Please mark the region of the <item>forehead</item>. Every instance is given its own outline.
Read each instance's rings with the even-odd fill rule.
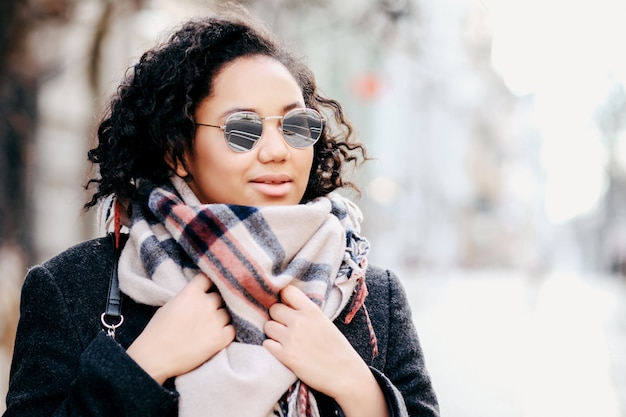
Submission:
[[[229,112],[240,110],[253,110],[262,115],[275,115],[283,109],[289,106],[304,106],[304,100],[300,86],[289,70],[281,63],[275,59],[267,56],[256,55],[247,57],[241,57],[225,65],[214,77],[210,95],[199,104],[197,112],[213,117],[218,117]]]

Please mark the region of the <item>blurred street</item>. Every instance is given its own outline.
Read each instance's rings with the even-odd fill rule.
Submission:
[[[623,277],[585,276],[568,272],[556,272],[541,279],[506,271],[471,272],[445,273],[400,273],[413,308],[414,318],[441,406],[443,417],[622,417],[626,416],[626,282]]]

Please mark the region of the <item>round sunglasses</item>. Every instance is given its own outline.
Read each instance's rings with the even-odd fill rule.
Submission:
[[[235,152],[246,152],[252,150],[260,140],[262,133],[264,120],[281,120],[280,129],[286,142],[294,148],[305,148],[316,143],[320,137],[324,126],[324,120],[319,112],[310,108],[299,108],[288,111],[284,116],[273,116],[261,117],[257,113],[249,111],[240,111],[230,114],[223,125],[215,125],[200,123],[195,125],[218,128],[223,130],[225,139],[229,147]]]

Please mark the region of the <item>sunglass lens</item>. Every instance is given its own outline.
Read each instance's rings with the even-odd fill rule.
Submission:
[[[298,148],[303,148],[313,145],[319,139],[323,127],[321,117],[315,110],[309,109],[298,109],[286,114],[282,122],[282,127],[285,138],[291,146]]]
[[[262,131],[262,121],[259,116],[253,113],[242,112],[231,115],[226,122],[225,133],[229,147],[235,151],[240,152],[245,152],[250,150],[255,146],[256,142],[260,139]]]

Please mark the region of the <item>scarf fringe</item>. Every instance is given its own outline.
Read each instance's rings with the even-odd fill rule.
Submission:
[[[343,319],[345,324],[350,324],[358,310],[362,308],[365,316],[370,338],[370,343],[372,350],[372,357],[375,358],[378,354],[378,349],[377,338],[367,309],[364,303],[368,293],[367,286],[364,277],[359,279],[347,316]]]

